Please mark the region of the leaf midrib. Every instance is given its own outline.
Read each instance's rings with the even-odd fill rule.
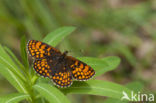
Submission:
[[[56,100],[60,103],[62,102],[60,101],[59,100],[55,95],[54,95],[46,89],[38,85],[35,85],[38,87],[44,90],[48,93],[55,98],[56,98]]]
[[[24,93],[28,93],[27,92],[19,82],[11,71],[7,68],[7,69],[10,74],[11,76],[12,74],[12,76],[19,86],[20,86]]]
[[[1,59],[11,67],[15,70],[13,71],[17,71],[15,67],[9,63],[1,56],[0,57]],[[21,76],[19,77],[22,77],[20,73],[17,73]]]
[[[5,102],[7,103],[11,102],[16,99],[21,98],[26,96],[30,96],[28,95],[21,95],[23,96],[18,96],[10,99],[7,101]]]
[[[91,90],[92,88],[97,89],[108,91],[110,91],[117,94],[122,94],[122,93],[115,91],[111,89],[109,89],[98,87],[90,86]],[[82,87],[71,87],[68,89],[73,89],[71,88],[75,89],[73,88],[78,89],[90,89],[88,87],[84,87],[80,86]]]

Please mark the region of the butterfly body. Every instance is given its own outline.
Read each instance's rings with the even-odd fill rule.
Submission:
[[[69,87],[72,83],[74,78],[74,80],[84,81],[90,79],[93,75],[94,77],[95,72],[90,66],[75,58],[71,56],[67,56],[67,51],[66,51],[63,53],[60,52],[60,51],[53,47],[48,45],[49,44],[44,43],[40,41],[34,40],[30,40],[27,45],[28,50],[30,55],[34,58],[35,58],[33,67],[34,67],[35,70],[39,75],[50,78],[58,87]]]

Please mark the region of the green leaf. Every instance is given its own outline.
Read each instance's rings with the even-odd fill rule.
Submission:
[[[134,91],[135,92],[142,91],[144,87],[144,84],[140,82],[136,81],[133,81],[133,82],[126,84],[126,87]]]
[[[8,80],[12,85],[13,86],[20,92],[23,93],[27,93],[27,91],[25,85],[21,79],[19,79],[19,77],[14,74],[9,68],[1,64],[0,65],[0,74]]]
[[[8,94],[10,95],[0,97],[0,103],[17,103],[25,99],[29,98],[29,95],[21,93],[16,93],[12,94]]]
[[[139,82],[133,82],[129,83],[125,86],[135,92],[142,91],[143,87],[143,84]],[[128,101],[122,101],[118,99],[110,98],[107,99],[107,101],[106,99],[104,103],[128,103]]]
[[[63,27],[61,28],[60,28],[48,34],[43,40],[43,42],[44,42],[50,45],[55,46],[61,41],[62,41],[62,39],[66,37],[68,35],[75,30],[75,27]]]
[[[69,101],[63,93],[61,92],[56,88],[51,85],[43,83],[40,83],[33,86],[33,88],[37,91],[51,103],[69,103]]]
[[[15,61],[15,62],[20,68],[24,68],[24,66],[18,59],[10,49],[6,47],[4,47],[5,51],[12,57],[13,61]]]
[[[21,57],[24,65],[27,69],[29,66],[28,59],[26,51],[26,45],[27,47],[26,43],[26,39],[24,35],[21,39],[21,45],[20,43],[21,51]]]
[[[5,51],[1,45],[0,46],[0,64],[2,64],[6,66],[6,67],[17,75],[18,75],[20,79],[25,80],[25,78],[22,74],[19,68],[18,67],[10,57]]]
[[[122,95],[123,97],[122,92],[125,91],[129,96],[131,91],[125,87],[121,85],[110,82],[98,80],[90,80],[86,82],[81,82],[75,81],[71,87],[63,89],[61,89],[65,94],[69,93],[80,94],[86,94],[97,95],[109,97],[119,99],[121,99]]]
[[[105,99],[104,103],[128,103],[128,101],[122,101],[118,99],[110,98],[106,100]]]
[[[86,63],[92,67],[95,71],[96,72],[96,76],[100,75],[104,73],[115,69],[120,63],[120,58],[113,56],[109,56],[111,57],[106,57],[101,59],[89,57],[79,57],[78,59]]]

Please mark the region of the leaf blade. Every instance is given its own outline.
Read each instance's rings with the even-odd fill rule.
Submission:
[[[125,87],[121,85],[114,83],[105,81],[97,80],[90,80],[86,82],[80,82],[82,83],[75,81],[77,82],[74,82],[72,86],[68,88],[62,89],[61,88],[62,92],[64,92],[66,94],[70,93],[75,94],[85,94],[96,95],[105,96],[118,99],[121,99],[122,95],[123,97],[122,92],[125,91],[129,96],[131,91]]]
[[[48,34],[47,35],[43,40],[43,42],[44,42],[50,45],[55,46],[64,38],[68,35],[75,30],[75,27],[62,27],[58,29],[57,29],[54,31]]]
[[[27,94],[19,93],[14,93],[12,94],[8,94],[10,95],[0,97],[0,103],[16,103],[28,98],[29,97],[31,97]]]
[[[24,66],[17,58],[14,54],[9,48],[5,47],[4,46],[5,51],[11,56],[16,63],[18,65],[19,65],[20,68],[24,68]]]
[[[48,84],[43,83],[39,83],[33,86],[33,88],[37,91],[51,103],[70,103],[66,97],[66,95],[65,97],[63,93],[62,93],[56,88]]]
[[[5,51],[1,45],[0,46],[0,64],[2,64],[6,66],[13,72],[17,75],[23,80],[25,80],[25,78],[22,74],[19,68],[18,67],[13,61],[10,57]]]
[[[17,77],[10,69],[5,66],[1,64],[0,65],[0,74],[8,80],[14,87],[15,88],[21,93],[28,93],[24,84],[22,80]]]
[[[143,84],[140,82],[134,81],[136,82],[133,82],[126,84],[126,87],[134,91],[135,92],[142,91],[143,87]],[[103,102],[106,103],[128,103],[128,101],[122,101],[118,99],[110,98],[107,99]]]

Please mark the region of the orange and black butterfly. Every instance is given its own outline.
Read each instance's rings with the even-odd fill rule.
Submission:
[[[28,50],[30,55],[34,58],[35,58],[33,66],[35,70],[39,75],[50,78],[54,83],[55,84],[59,87],[68,87],[72,84],[73,80],[75,80],[84,81],[89,79],[93,76],[95,75],[95,71],[88,65],[87,64],[82,62],[83,61],[78,60],[73,57],[69,56],[67,56],[67,51],[66,51],[63,53],[62,53],[57,49],[47,44],[40,41],[34,40],[30,40],[27,45]]]

